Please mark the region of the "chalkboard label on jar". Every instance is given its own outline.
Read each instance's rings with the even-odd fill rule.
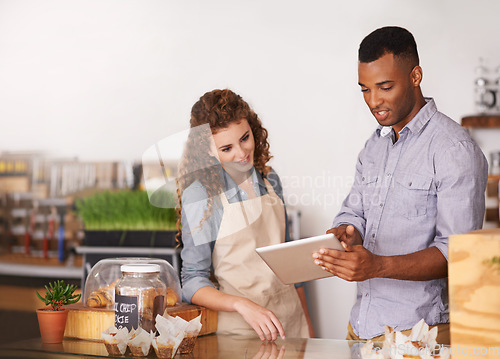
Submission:
[[[137,304],[138,300],[137,296],[124,296],[115,294],[115,327],[118,329],[125,327],[130,331],[132,328],[137,329],[139,322],[139,312]]]

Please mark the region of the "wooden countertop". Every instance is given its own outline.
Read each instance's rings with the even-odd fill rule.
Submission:
[[[198,337],[194,350],[191,354],[178,355],[174,358],[185,359],[189,358],[212,359],[232,359],[239,358],[264,359],[299,358],[308,359],[341,358],[351,358],[362,344],[362,342],[328,339],[302,339],[288,338],[284,340],[279,340],[274,343],[263,343],[257,338],[252,338],[237,336],[213,335]],[[108,354],[103,343],[80,340],[65,339],[62,344],[42,344],[40,339],[32,339],[4,345],[0,345],[0,357],[19,358],[67,358],[69,353],[72,358],[105,357],[109,358]],[[157,358],[154,352],[146,358]]]

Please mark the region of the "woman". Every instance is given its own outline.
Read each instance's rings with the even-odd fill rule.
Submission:
[[[267,164],[270,158],[267,130],[263,128],[258,117],[240,96],[227,90],[214,90],[203,95],[194,105],[191,113],[190,132],[179,168],[178,181],[179,204],[177,228],[182,222],[182,288],[183,300],[218,311],[218,333],[253,335],[257,334],[261,340],[276,340],[277,336],[309,337],[308,321],[305,315],[305,296],[302,288],[282,284],[255,252],[255,248],[283,242],[289,238],[281,185],[279,178]],[[211,271],[216,282],[210,279]]]

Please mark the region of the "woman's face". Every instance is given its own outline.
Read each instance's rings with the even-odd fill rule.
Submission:
[[[223,167],[227,171],[235,170],[239,172],[249,171],[252,167],[254,162],[254,157],[255,143],[252,131],[247,120],[243,118],[240,122],[232,123],[226,128],[219,130],[217,133],[213,134],[213,138],[215,145],[218,157]]]

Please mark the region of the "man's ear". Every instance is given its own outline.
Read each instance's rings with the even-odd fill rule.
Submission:
[[[417,65],[412,70],[410,74],[410,79],[412,83],[413,86],[416,87],[420,86],[420,84],[423,78],[423,72],[421,67]]]

